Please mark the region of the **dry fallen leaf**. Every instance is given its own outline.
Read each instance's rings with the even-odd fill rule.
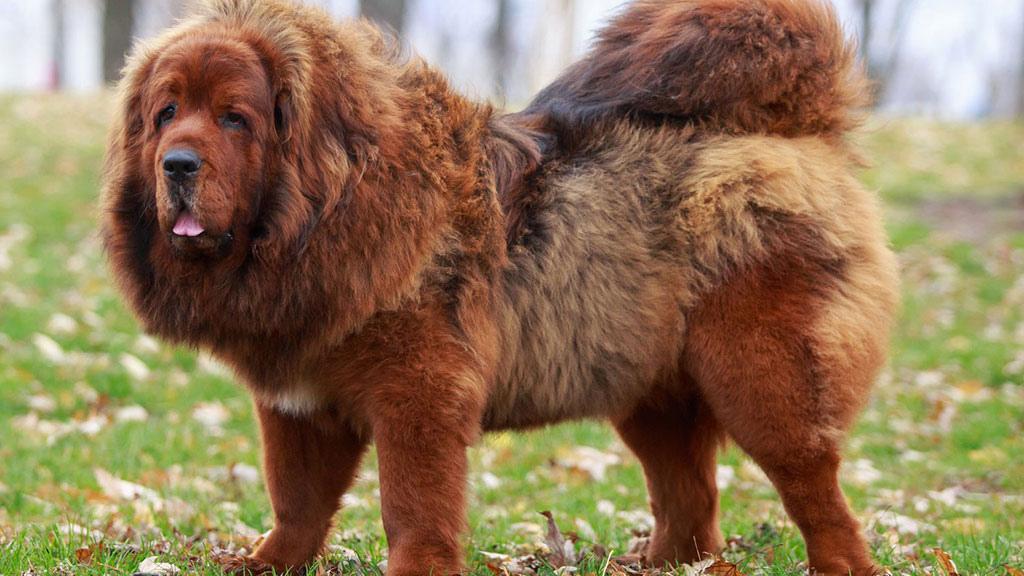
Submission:
[[[60,336],[67,336],[73,334],[77,329],[77,322],[72,318],[64,314],[58,313],[54,313],[47,322],[46,332]]]
[[[1020,568],[1008,565],[1009,564],[1004,564],[1001,566],[1005,569],[1007,576],[1024,576],[1024,571]]]
[[[895,531],[899,534],[912,536],[916,536],[925,531],[935,531],[935,526],[888,510],[881,513],[876,517],[875,521],[880,525]]]
[[[607,468],[621,463],[621,458],[616,454],[599,450],[588,446],[574,446],[557,459],[557,464],[567,470],[579,472],[589,479],[601,482],[605,480]]]
[[[219,401],[212,402],[200,402],[193,408],[192,413],[193,418],[205,427],[208,434],[215,436],[219,436],[223,434],[223,430],[222,425],[228,421],[230,417],[230,413],[226,407]]]
[[[94,471],[95,478],[101,489],[106,496],[114,500],[133,500],[140,499],[152,502],[160,501],[160,498],[155,491],[140,485],[126,481],[116,477],[103,469],[96,467]]]
[[[547,559],[553,567],[570,566],[575,566],[577,561],[577,557],[574,546],[572,541],[565,538],[558,527],[550,511],[539,512],[546,517],[548,521],[548,529],[545,541],[549,549],[549,554]]]
[[[502,576],[504,573],[502,569],[502,564],[510,559],[510,556],[504,554],[485,551],[480,551],[477,553],[487,559],[486,567],[497,576]]]
[[[501,485],[501,480],[497,476],[489,472],[485,472],[480,475],[480,479],[481,483],[485,488],[490,489],[498,489]]]
[[[735,564],[722,560],[717,560],[704,569],[704,574],[708,574],[718,576],[746,576]]]
[[[616,507],[614,503],[606,499],[602,499],[597,502],[596,507],[597,512],[606,516],[610,516],[614,515],[616,511]]]
[[[129,353],[121,353],[119,360],[121,365],[134,380],[147,380],[151,371],[147,365],[139,358]]]
[[[859,459],[843,463],[840,473],[847,479],[860,486],[865,486],[873,484],[880,480],[883,476],[882,472],[875,467],[873,462],[865,458]]]
[[[536,540],[542,537],[544,533],[544,529],[538,524],[531,522],[516,522],[508,526],[509,531],[529,540]]]
[[[113,411],[113,419],[117,422],[143,422],[147,421],[149,417],[149,413],[144,407],[137,405],[131,405],[118,408]]]
[[[154,355],[159,353],[161,349],[158,341],[152,337],[147,335],[139,335],[136,339],[133,345],[133,349],[137,352],[143,354],[149,354]]]
[[[960,576],[956,566],[949,554],[940,548],[937,547],[932,550],[944,572],[949,576]]]
[[[32,335],[32,340],[38,351],[52,364],[59,365],[65,362],[66,358],[66,354],[59,344],[51,338],[42,334],[37,333]]]
[[[259,470],[255,467],[244,463],[235,463],[229,466],[229,478],[243,484],[254,484],[260,481],[261,477]]]
[[[736,473],[733,467],[725,465],[718,465],[716,469],[716,485],[719,490],[724,490],[728,489],[736,478]]]
[[[578,539],[590,542],[595,542],[598,538],[597,533],[589,522],[581,518],[577,518],[574,520],[577,531]]]
[[[649,509],[641,509],[639,510],[625,510],[616,512],[615,517],[635,532],[650,532],[654,526],[654,518]]]
[[[154,576],[168,576],[178,574],[181,570],[176,566],[169,563],[162,563],[156,561],[158,557],[155,556],[147,558],[141,562],[137,570],[137,574],[144,574]]]
[[[27,404],[30,409],[40,413],[52,413],[57,407],[57,403],[55,399],[48,395],[40,393],[30,396],[27,401]]]
[[[608,565],[609,570],[614,574],[621,576],[627,575],[634,576],[639,575],[644,573],[644,557],[632,554],[623,555],[612,557]]]
[[[75,550],[75,556],[78,563],[86,565],[91,565],[93,561],[94,550],[90,547],[86,546],[82,546]]]
[[[543,564],[535,555],[528,555],[526,556],[514,557],[502,562],[498,567],[502,574],[510,576],[532,576],[536,575]]]
[[[715,562],[714,558],[709,557],[694,562],[690,564],[684,564],[680,566],[682,574],[685,576],[702,576],[706,574],[705,570],[709,569]]]

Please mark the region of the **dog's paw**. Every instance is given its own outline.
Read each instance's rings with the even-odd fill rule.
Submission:
[[[219,564],[225,573],[234,576],[268,576],[275,573],[274,567],[250,556],[244,556],[232,553],[222,552],[213,556],[213,560]]]

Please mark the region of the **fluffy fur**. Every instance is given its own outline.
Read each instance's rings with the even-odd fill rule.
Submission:
[[[306,565],[321,551],[330,522],[369,442],[378,449],[383,522],[389,545],[388,576],[458,572],[463,567],[466,449],[486,430],[531,427],[576,418],[609,419],[644,466],[656,523],[647,560],[653,563],[688,562],[724,547],[716,520],[715,452],[730,437],[765,470],[806,539],[810,565],[817,573],[869,575],[877,571],[836,481],[841,444],[884,359],[897,292],[894,260],[885,243],[876,200],[850,174],[857,159],[844,140],[865,100],[864,82],[833,12],[815,0],[637,0],[611,22],[590,53],[517,114],[504,115],[453,92],[441,74],[418,60],[401,61],[390,40],[366,22],[335,23],[321,12],[280,0],[206,0],[180,25],[134,51],[121,84],[121,113],[111,133],[105,172],[103,234],[116,280],[147,330],[169,341],[208,349],[234,368],[254,397],[263,437],[265,471],[276,527],[250,558],[224,557],[228,569],[257,571]],[[176,149],[193,150],[202,162],[191,179],[167,178],[164,157]],[[191,239],[172,232],[187,209],[205,232]]]

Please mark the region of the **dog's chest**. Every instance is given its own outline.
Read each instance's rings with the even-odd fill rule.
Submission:
[[[322,390],[310,380],[298,380],[288,386],[273,390],[266,390],[259,394],[258,402],[264,406],[280,413],[296,417],[311,415],[325,405],[326,399]]]

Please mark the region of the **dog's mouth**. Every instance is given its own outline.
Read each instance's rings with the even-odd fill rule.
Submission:
[[[177,254],[189,258],[217,258],[225,256],[229,252],[234,239],[234,234],[230,230],[222,234],[216,234],[209,231],[202,225],[189,208],[183,208],[176,218],[171,232],[168,237]]]
[[[190,210],[186,208],[180,212],[172,231],[173,234],[180,237],[194,238],[203,235],[206,231],[204,227],[197,221],[194,215]]]

